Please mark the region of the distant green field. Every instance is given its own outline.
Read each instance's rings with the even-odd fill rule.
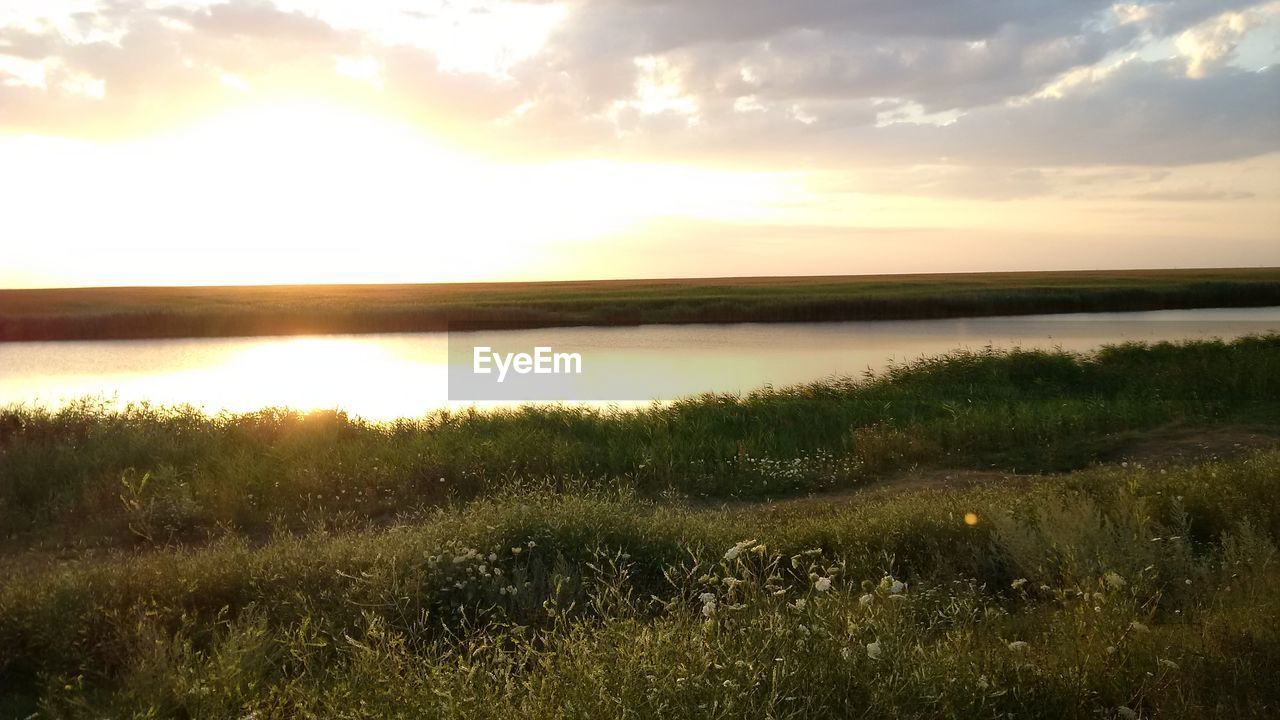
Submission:
[[[0,290],[0,341],[431,331],[455,326],[516,327],[666,323],[780,322],[927,318],[1016,314],[1280,305],[1280,268],[1260,269],[1173,270],[657,280],[466,284],[119,288]]]

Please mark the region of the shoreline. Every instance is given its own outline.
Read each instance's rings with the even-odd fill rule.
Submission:
[[[623,280],[534,283],[93,288],[0,290],[0,342],[83,340],[120,340],[435,332],[457,329],[525,329],[561,327],[868,321],[1271,306],[1280,304],[1280,268],[1255,269],[1014,273],[667,280]]]

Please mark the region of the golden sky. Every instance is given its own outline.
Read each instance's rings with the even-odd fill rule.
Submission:
[[[350,1],[304,0],[201,2],[6,0],[0,17],[0,287],[299,282],[390,282],[1203,266],[1280,266],[1280,2],[1061,2],[1057,0],[792,0]]]

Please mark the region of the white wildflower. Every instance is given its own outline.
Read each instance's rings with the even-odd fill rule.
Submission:
[[[819,592],[825,592],[831,589],[831,579],[828,577],[820,577],[815,583],[814,587]]]
[[[1016,590],[1022,588],[1028,582],[1026,578],[1019,578],[1014,580],[1011,584],[1011,588]]]
[[[874,659],[879,659],[882,655],[882,647],[880,642],[877,638],[877,640],[866,645],[866,651],[869,658]]]
[[[732,561],[738,557],[740,553],[740,549],[736,546],[731,548],[725,553],[724,558],[725,560]]]
[[[890,585],[889,590],[890,593],[896,595],[903,593],[906,589],[906,584],[900,581],[894,580],[892,584]]]
[[[860,604],[864,606],[870,606],[874,601],[874,595],[868,593],[861,596],[859,600]]]
[[[714,616],[716,612],[717,606],[716,602],[713,600],[705,603],[702,608],[702,613],[704,616],[709,618]]]
[[[1008,647],[1011,651],[1018,652],[1024,652],[1030,649],[1029,643],[1022,641],[1014,641],[1009,643]]]
[[[1112,571],[1105,574],[1104,579],[1107,586],[1114,589],[1123,587],[1126,585],[1126,581],[1116,572]]]

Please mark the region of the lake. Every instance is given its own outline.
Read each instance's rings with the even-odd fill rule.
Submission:
[[[635,404],[634,400],[666,400],[707,391],[744,392],[770,385],[777,387],[880,370],[886,366],[955,350],[1015,347],[1088,351],[1107,343],[1235,337],[1280,329],[1280,307],[865,322],[557,328],[501,332],[513,344],[580,347],[587,361],[630,383],[626,392],[610,398],[607,388],[597,391],[595,404]],[[116,406],[142,401],[158,404],[190,404],[208,411],[246,411],[274,405],[305,409],[339,409],[371,419],[418,416],[440,407],[474,404],[448,400],[448,336],[443,333],[392,334],[108,341],[76,341],[0,344],[0,406],[29,402],[54,407],[84,396],[99,397]]]

